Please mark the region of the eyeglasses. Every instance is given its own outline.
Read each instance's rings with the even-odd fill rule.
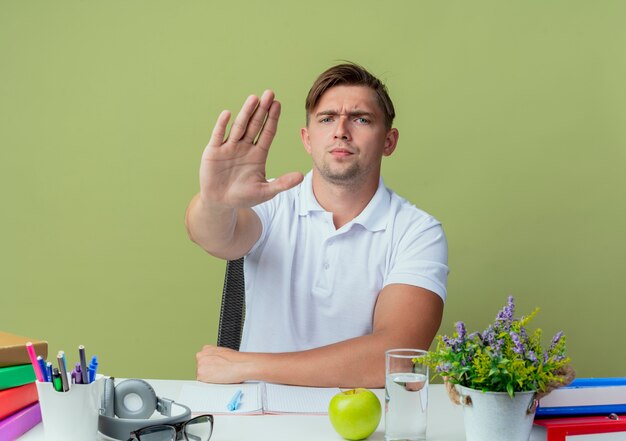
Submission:
[[[196,417],[185,422],[174,424],[159,424],[150,426],[134,431],[130,433],[131,437],[128,441],[174,441],[178,440],[195,441],[208,441],[212,433],[214,420],[213,416],[208,414]]]

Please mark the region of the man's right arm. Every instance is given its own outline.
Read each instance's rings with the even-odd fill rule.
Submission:
[[[260,220],[251,208],[234,209],[227,207],[217,207],[203,202],[199,192],[192,200],[187,209],[185,220],[189,238],[213,256],[227,260],[235,260],[245,255],[252,247],[260,237],[262,228]]]
[[[303,179],[302,173],[294,172],[286,174],[270,182],[266,180],[265,171],[268,151],[276,132],[280,111],[280,103],[274,100],[274,92],[267,90],[261,97],[249,96],[233,123],[227,137],[226,130],[231,112],[223,111],[219,116],[209,142],[203,153],[200,168],[200,192],[191,200],[186,213],[186,225],[190,238],[215,257],[231,260],[244,256],[259,238],[262,231],[261,221],[251,208],[300,183]]]

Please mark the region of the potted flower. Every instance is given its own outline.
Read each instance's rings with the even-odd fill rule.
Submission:
[[[428,363],[445,382],[452,402],[463,405],[467,441],[488,441],[493,440],[528,441],[532,427],[537,399],[556,388],[570,383],[575,376],[565,352],[566,339],[562,332],[556,333],[547,349],[542,348],[540,328],[529,334],[525,326],[537,314],[538,308],[526,317],[514,318],[514,298],[510,296],[507,304],[497,315],[495,321],[482,332],[467,334],[464,322],[456,322],[456,331],[452,337],[438,335],[436,350],[428,354]]]

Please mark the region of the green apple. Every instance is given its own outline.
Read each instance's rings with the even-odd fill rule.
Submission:
[[[340,392],[331,399],[328,412],[331,423],[335,430],[344,438],[348,440],[359,440],[364,439],[371,435],[377,428],[381,418],[381,405],[377,396],[370,390],[363,388],[357,388]]]

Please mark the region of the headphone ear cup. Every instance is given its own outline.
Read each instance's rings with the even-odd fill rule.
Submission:
[[[103,396],[102,394],[101,406],[103,410],[103,415],[110,417],[114,417],[114,378],[106,378],[104,383]]]
[[[146,419],[150,417],[156,409],[157,403],[157,397],[155,392],[148,382],[138,379],[128,379],[115,386],[114,401],[114,409],[115,413],[119,418],[140,419]],[[137,399],[130,396],[134,394],[141,400],[141,406],[137,409],[128,407],[127,398],[132,399]]]

